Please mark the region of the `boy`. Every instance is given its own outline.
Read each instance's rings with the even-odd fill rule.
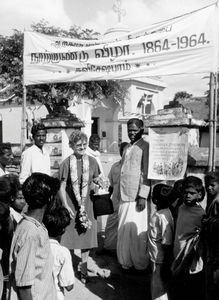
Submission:
[[[45,174],[39,173],[34,173],[26,179],[22,187],[24,197],[28,205],[28,209],[27,213],[18,225],[14,234],[11,247],[10,258],[10,273],[11,279],[10,281],[12,285],[11,290],[11,295],[10,299],[29,300],[56,300],[56,294],[52,272],[53,266],[53,259],[50,247],[48,233],[42,222],[45,211],[49,203],[54,201],[54,197],[59,189],[60,184],[58,178],[53,178]]]
[[[176,280],[175,284],[177,295],[172,299],[200,299],[198,300],[205,299],[204,283],[202,270],[203,266],[203,262],[198,249],[197,249],[202,221],[205,212],[200,203],[204,198],[205,192],[201,179],[194,176],[189,176],[184,179],[182,186],[183,204],[179,207],[176,224],[174,244],[174,260],[172,267],[172,271],[174,271],[173,265],[174,267],[182,256],[181,268],[180,277],[177,278],[175,272],[174,275]]]
[[[151,290],[152,299],[167,299],[167,289],[168,273],[164,274],[164,270],[168,271],[168,269],[170,274],[170,261],[172,250],[173,237],[174,227],[174,223],[172,215],[169,207],[171,203],[171,193],[172,187],[164,184],[158,184],[153,187],[152,201],[156,206],[157,210],[152,216],[149,224],[148,235],[148,251],[152,267]]]
[[[211,217],[219,214],[219,171],[215,172],[210,172],[205,175],[205,185],[207,193],[207,203],[206,210],[207,216],[211,216]]]
[[[60,245],[61,236],[65,232],[65,228],[69,225],[71,220],[70,215],[67,209],[63,207],[59,207],[52,209],[48,209],[44,216],[43,222],[47,228],[50,239],[50,243],[52,254],[54,259],[53,272],[55,283],[57,295],[57,300],[64,300],[64,290],[69,291],[73,289],[75,279],[74,277],[74,273],[72,265],[72,261],[70,251],[65,247]]]
[[[206,276],[207,298],[213,300],[218,299],[219,291],[219,172],[217,171],[215,172],[210,172],[205,175],[205,183],[207,194],[207,198],[206,217],[204,221],[203,219],[204,238],[206,249],[206,255],[205,259],[206,267]]]

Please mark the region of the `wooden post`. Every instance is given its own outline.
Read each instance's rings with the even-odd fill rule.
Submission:
[[[216,161],[217,145],[216,140],[217,142],[217,103],[218,91],[217,93],[218,82],[217,73],[215,73],[214,76],[214,110],[213,127],[213,155],[212,166],[212,170],[215,171],[216,165]]]
[[[213,127],[214,109],[214,77],[213,73],[210,73],[210,85],[209,83],[210,90],[210,94],[209,111],[209,145],[208,162],[208,171],[212,171],[213,157],[213,136],[214,132]]]

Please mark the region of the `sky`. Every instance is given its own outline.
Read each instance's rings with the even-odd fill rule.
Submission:
[[[51,25],[59,26],[67,29],[74,25],[84,28],[92,29],[102,34],[109,28],[118,23],[118,16],[112,8],[116,0],[0,0],[1,7],[0,12],[0,35],[12,35],[13,29],[26,30],[30,29],[30,25],[44,19],[48,21]],[[150,24],[177,16],[198,9],[214,2],[214,0],[122,0],[122,8],[124,11],[122,18],[122,23],[128,26],[130,30],[140,29]],[[168,85],[164,94],[164,102],[171,101],[176,91],[186,91],[196,96],[202,96],[208,88],[208,74],[200,74],[202,75],[180,76],[165,77],[165,81]]]

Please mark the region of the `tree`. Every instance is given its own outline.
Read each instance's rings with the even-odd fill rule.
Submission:
[[[180,91],[176,93],[175,94],[173,100],[175,102],[180,99],[187,99],[192,97],[193,95],[188,93],[185,91]]]
[[[72,101],[73,105],[80,102],[83,97],[87,97],[93,100],[101,100],[106,97],[110,97],[114,102],[119,103],[127,96],[127,89],[121,85],[120,85],[118,81],[92,81],[88,82],[74,82],[51,84],[46,84],[29,86],[27,90],[27,101],[34,103],[37,101],[45,105],[50,114],[56,106],[63,103],[63,98]],[[10,98],[10,95],[14,95],[10,101],[22,102],[23,92],[22,88],[23,66],[22,58],[23,46],[23,33],[15,29],[13,35],[5,37],[1,36],[0,35],[0,97]],[[100,34],[89,29],[83,29],[80,27],[74,26],[67,30],[62,29],[59,27],[51,26],[46,20],[42,20],[39,22],[31,25],[32,30],[41,33],[58,36],[80,39],[97,39]],[[4,90],[5,87],[10,87]]]

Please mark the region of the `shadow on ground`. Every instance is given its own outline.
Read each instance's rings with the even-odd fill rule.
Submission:
[[[150,293],[149,274],[145,272],[133,273],[124,273],[121,268],[117,261],[116,255],[113,255],[109,253],[98,254],[93,250],[90,255],[88,265],[89,272],[88,272],[90,281],[85,285],[80,282],[79,277],[77,271],[77,266],[79,262],[80,258],[80,252],[74,251],[76,252],[72,255],[76,279],[74,289],[70,292],[66,294],[66,300],[96,300],[94,299],[117,300],[150,300]]]

